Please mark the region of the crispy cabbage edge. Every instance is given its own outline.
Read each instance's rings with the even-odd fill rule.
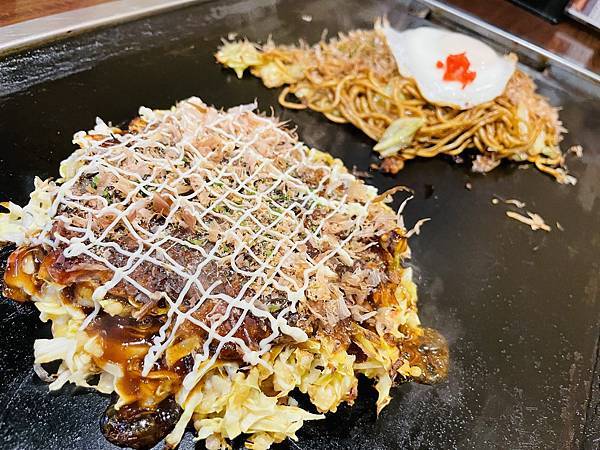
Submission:
[[[380,335],[355,323],[352,333],[353,340],[368,357],[359,363],[355,357],[326,337],[318,340],[313,339],[296,346],[276,346],[262,357],[263,364],[243,369],[236,363],[219,361],[210,368],[194,389],[182,398],[178,395],[183,411],[182,417],[166,440],[168,446],[175,447],[181,439],[188,423],[192,421],[197,433],[197,439],[204,439],[208,450],[230,448],[228,441],[242,434],[248,434],[247,448],[255,450],[264,449],[287,438],[296,439],[296,433],[305,420],[323,419],[323,413],[336,411],[342,402],[352,403],[356,395],[358,373],[374,380],[378,392],[377,409],[378,413],[391,401],[390,391],[395,373],[406,377],[418,376],[420,369],[405,362],[395,369],[394,364],[400,357],[398,348],[388,343],[381,335],[392,329],[398,330],[402,324],[417,328],[419,324],[414,306],[416,291],[410,268],[404,270],[401,283],[395,294],[396,303],[380,308],[382,330]],[[96,338],[79,329],[86,316],[77,308],[62,302],[57,286],[46,285],[43,294],[33,299],[43,321],[52,321],[52,339],[39,339],[34,343],[35,363],[40,364],[59,360],[61,364],[49,388],[56,391],[68,382],[81,386],[93,388],[103,393],[119,392],[118,383],[123,374],[119,366],[108,363],[98,368],[93,359],[102,355],[102,347]],[[292,396],[295,389],[305,393],[320,414],[313,414],[298,407]],[[100,374],[100,383],[91,387],[86,381],[94,374]],[[267,395],[263,388],[265,383],[271,385],[275,395]]]

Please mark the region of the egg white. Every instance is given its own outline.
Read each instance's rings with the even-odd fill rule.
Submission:
[[[388,44],[398,65],[399,72],[405,77],[414,79],[421,93],[430,103],[462,109],[467,109],[492,100],[502,94],[516,67],[516,57],[512,55],[499,56],[491,47],[476,39],[462,34],[429,27],[423,27],[399,32],[388,26],[383,29]],[[475,79],[464,87],[461,82],[443,80],[447,56],[459,54],[465,52],[470,64],[469,70],[477,72]],[[436,66],[438,61],[444,62],[444,69]]]

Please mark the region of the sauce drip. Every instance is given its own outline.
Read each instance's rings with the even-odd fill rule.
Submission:
[[[3,295],[16,301],[23,302],[29,300],[30,296],[38,293],[41,283],[37,276],[37,273],[40,262],[40,249],[33,247],[20,247],[12,252],[6,261],[6,266],[3,279],[4,283]]]
[[[414,380],[424,384],[434,384],[444,380],[447,376],[449,365],[449,350],[448,345],[444,337],[436,330],[429,328],[422,328],[422,333],[416,336],[404,345],[403,349],[410,357],[409,365],[421,368],[421,375]]]
[[[89,324],[88,334],[99,338],[104,353],[99,357],[94,357],[95,363],[102,368],[109,364],[115,364],[120,367],[124,375],[117,381],[117,390],[126,402],[138,402],[141,408],[153,408],[156,402],[161,401],[164,397],[157,395],[158,391],[166,393],[173,391],[172,387],[180,383],[181,374],[174,370],[169,370],[159,364],[155,366],[148,376],[142,376],[143,359],[151,345],[151,339],[158,331],[161,325],[160,321],[150,316],[142,320],[127,317],[111,316],[102,312]]]
[[[103,434],[109,442],[121,447],[129,447],[135,449],[147,449],[153,447],[165,437],[174,427],[182,413],[182,409],[172,397],[168,397],[152,409],[147,409],[134,405],[126,405],[117,410],[114,404],[110,404],[101,420],[101,429]]]

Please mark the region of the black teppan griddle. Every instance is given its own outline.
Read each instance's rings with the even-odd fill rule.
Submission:
[[[597,97],[577,93],[577,86],[565,86],[541,74],[533,73],[542,94],[564,107],[561,116],[569,132],[563,145],[582,144],[585,149],[583,158],[568,164],[580,181],[575,187],[561,185],[532,168],[523,171],[515,164],[506,164],[486,175],[471,174],[467,164],[458,165],[439,158],[413,161],[394,178],[373,172],[369,182],[384,190],[400,183],[412,187],[417,193],[405,212],[408,225],[425,216],[432,219],[411,242],[419,290],[422,323],[440,329],[451,345],[451,368],[448,381],[434,387],[408,384],[393,390],[394,401],[376,418],[374,389],[362,382],[359,399],[353,408],[343,407],[323,421],[307,423],[298,433],[299,442],[287,442],[276,448],[301,450],[350,449],[373,450],[453,448],[495,449],[596,448],[600,445],[600,380],[597,367],[600,308],[600,109]],[[162,109],[194,94],[210,104],[226,107],[257,100],[262,111],[273,111],[297,127],[302,140],[343,159],[348,166],[365,172],[376,159],[371,149],[373,142],[353,127],[332,124],[316,113],[287,111],[277,105],[277,91],[264,88],[258,80],[248,76],[239,81],[233,72],[217,65],[212,56],[222,37],[231,32],[262,42],[271,34],[276,42],[291,43],[302,37],[314,43],[327,28],[330,35],[359,27],[370,27],[376,17],[386,14],[397,28],[427,23],[411,16],[395,1],[314,1],[245,0],[228,2],[210,2],[75,37],[0,60],[0,199],[24,203],[36,177],[57,176],[59,162],[75,150],[70,138],[75,131],[92,128],[96,115],[119,125],[135,116],[140,105]],[[52,394],[33,372],[33,340],[49,336],[49,325],[39,322],[34,306],[0,300],[0,449],[113,449],[100,433],[99,420],[110,399],[106,396],[69,386]],[[549,233],[535,232],[505,216],[506,207],[490,203],[494,195],[526,201],[529,209],[542,215],[554,230]],[[193,449],[192,433],[187,434],[180,448]]]

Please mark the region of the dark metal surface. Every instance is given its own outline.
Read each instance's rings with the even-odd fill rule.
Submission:
[[[510,0],[513,2],[525,8],[534,13],[538,14],[547,20],[555,24],[559,22],[564,16],[564,10],[569,0]]]
[[[570,165],[580,182],[574,187],[560,185],[533,169],[523,170],[507,163],[486,176],[472,174],[467,167],[441,159],[413,161],[396,178],[374,173],[370,181],[382,190],[400,183],[415,188],[416,196],[405,211],[408,224],[424,216],[432,219],[412,241],[423,323],[441,330],[451,344],[451,369],[448,382],[432,387],[409,384],[394,390],[394,401],[376,419],[373,390],[364,382],[355,408],[344,407],[324,421],[309,423],[298,432],[299,442],[282,444],[281,449],[511,448],[524,449],[599,447],[599,377],[593,375],[597,353],[600,307],[600,151],[597,144],[600,121],[598,102],[561,89],[560,85],[537,76],[540,89],[553,103],[563,105],[562,118],[570,131],[564,145],[584,144],[584,157]],[[256,0],[222,4],[208,3],[87,35],[0,61],[0,198],[23,203],[32,189],[34,176],[57,176],[58,162],[72,152],[71,136],[76,130],[92,128],[96,115],[117,124],[134,117],[139,106],[168,107],[177,100],[196,94],[210,104],[226,107],[258,99],[259,106],[293,122],[306,143],[329,151],[364,172],[375,159],[371,151],[372,142],[353,127],[332,124],[316,113],[285,111],[276,104],[277,91],[265,89],[256,78],[239,79],[214,63],[212,55],[221,37],[231,32],[264,41],[270,33],[277,42],[292,42],[301,37],[316,42],[325,27],[331,32],[370,26],[374,18],[386,13],[399,28],[420,22],[408,17],[392,1],[294,1]],[[99,394],[69,387],[51,395],[32,372],[34,339],[49,335],[48,326],[39,322],[35,308],[1,299],[0,308],[0,449],[92,449],[112,447],[100,435],[99,418],[109,399]],[[554,229],[551,233],[535,232],[505,217],[503,207],[490,204],[493,195],[524,200],[532,211],[540,213]],[[195,447],[188,432],[181,448]],[[301,19],[306,13],[312,16],[312,22]],[[464,188],[466,182],[472,183],[472,192]],[[558,220],[566,231],[555,229]]]

